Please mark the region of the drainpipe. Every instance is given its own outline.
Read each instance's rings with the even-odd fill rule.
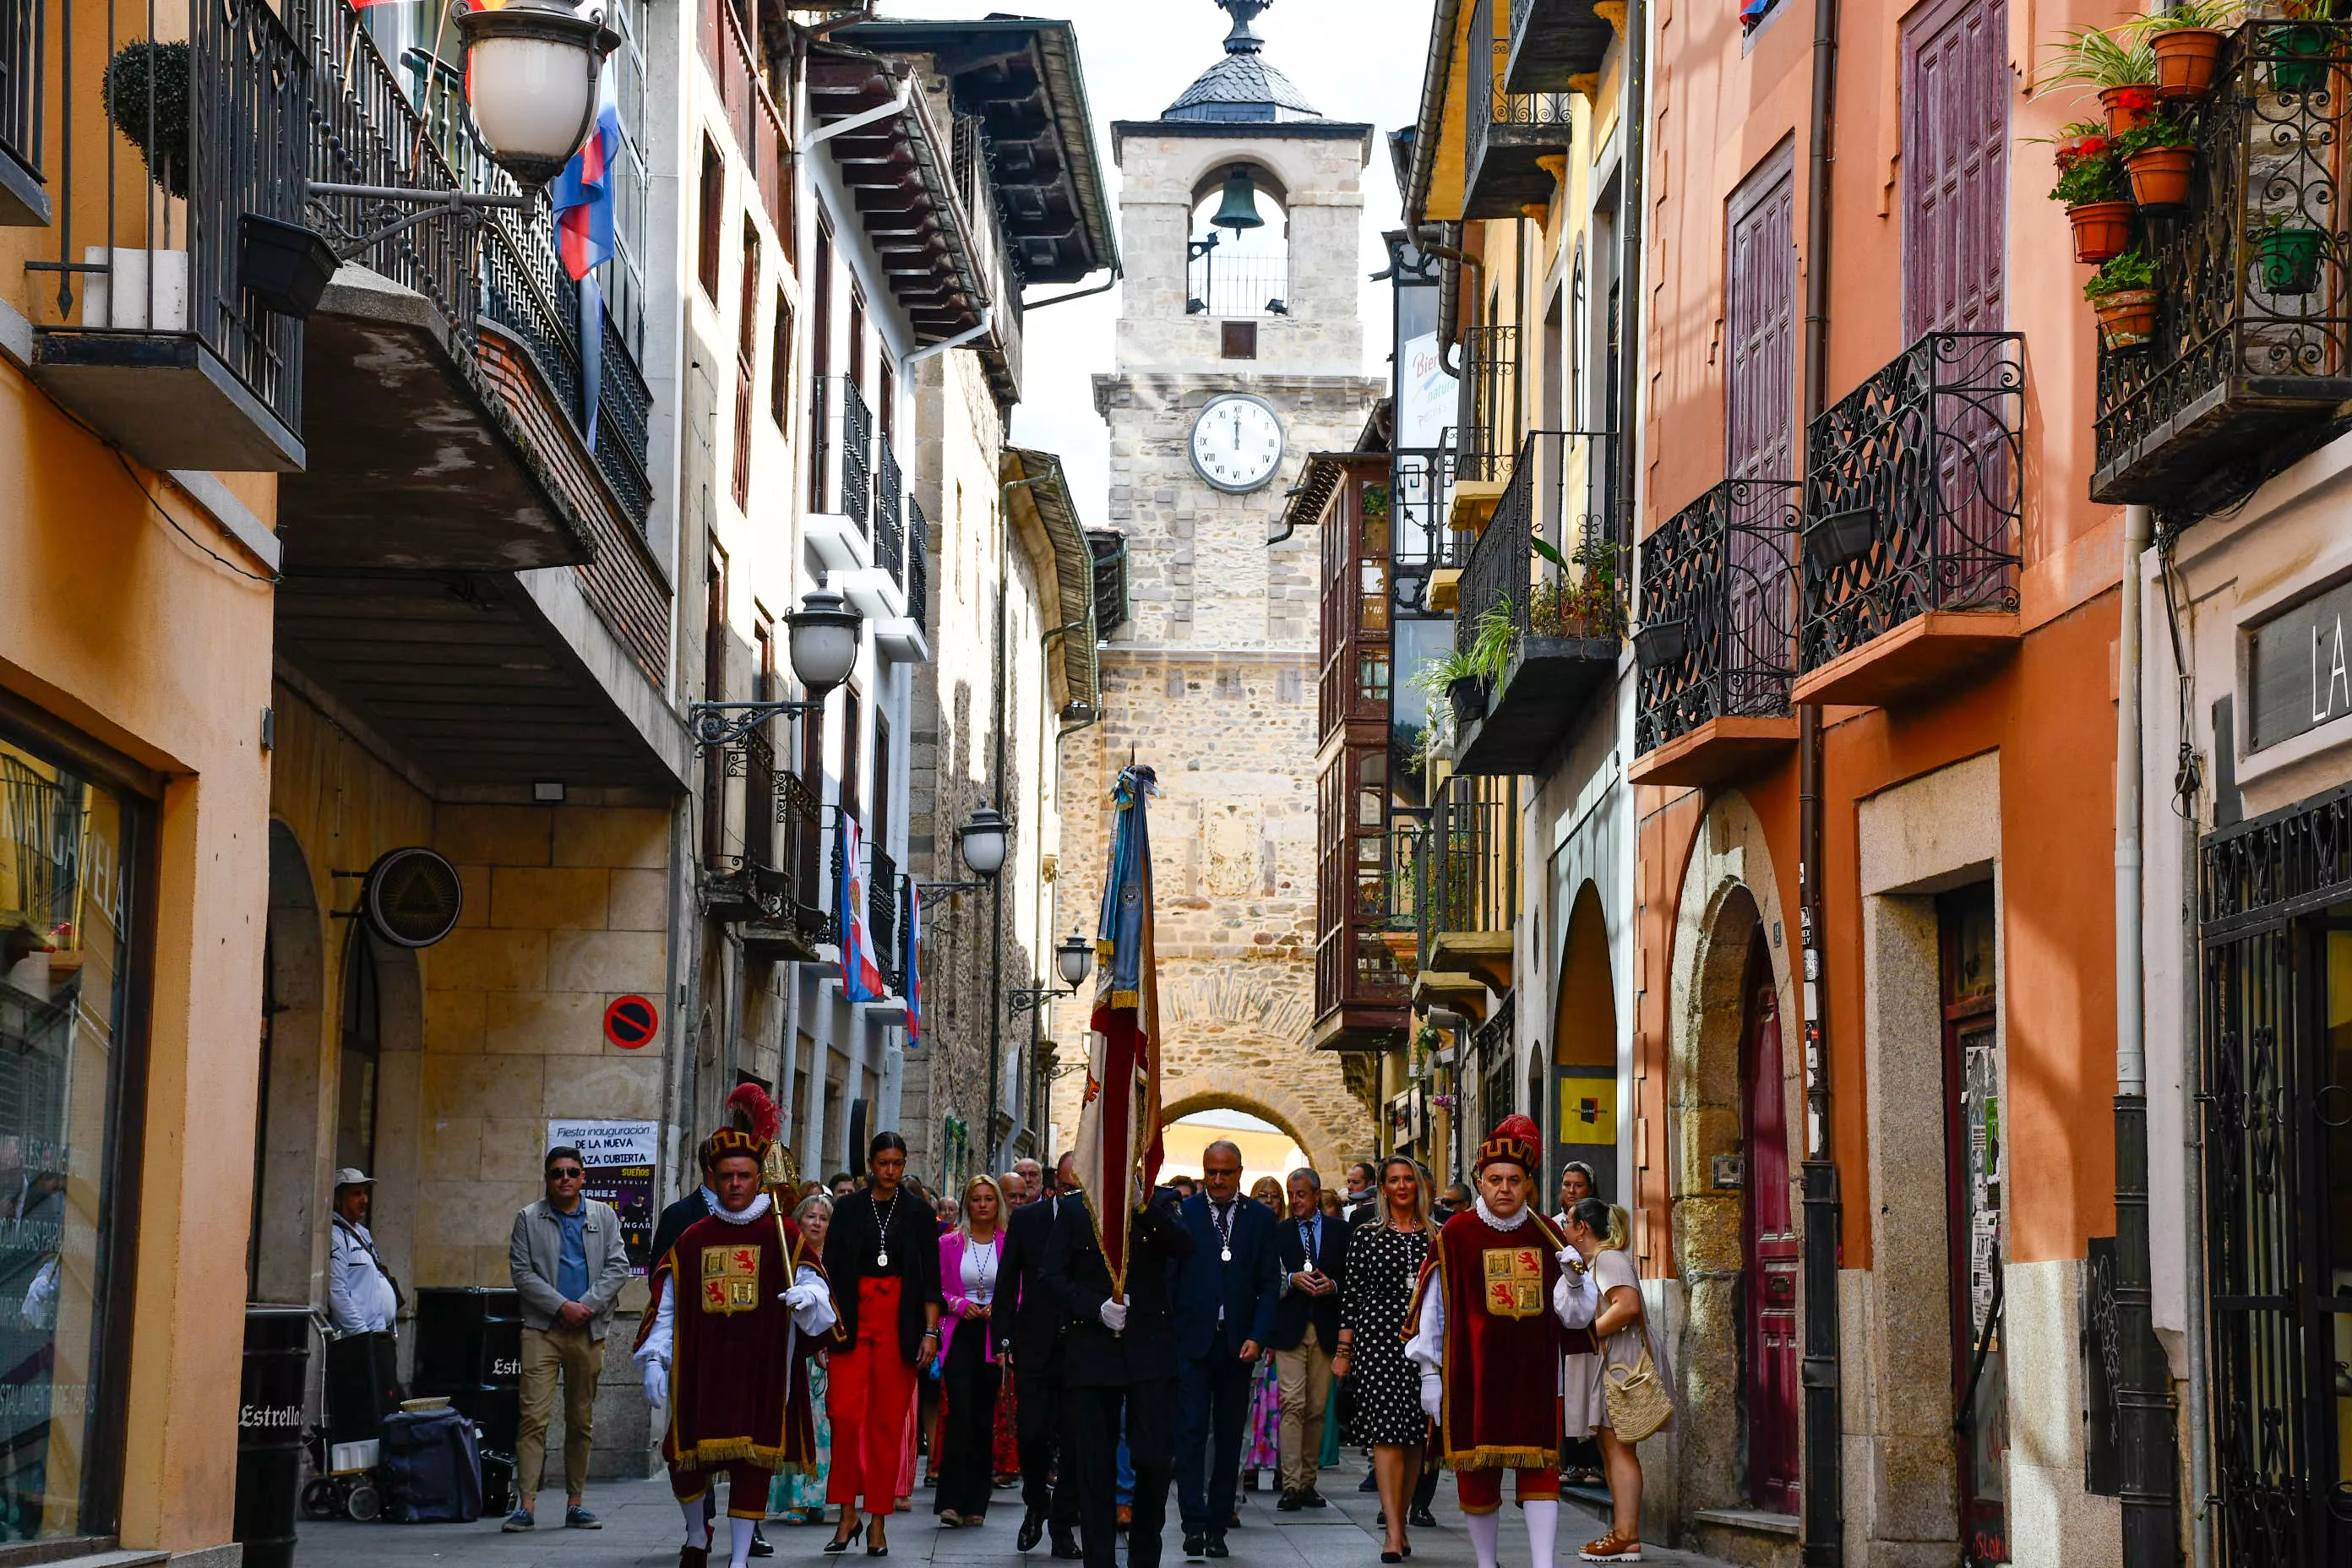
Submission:
[[[1806,1156],[1801,1164],[1803,1350],[1801,1370],[1803,1431],[1801,1553],[1806,1568],[1836,1568],[1843,1563],[1842,1344],[1839,1292],[1842,1197],[1832,1120],[1831,1045],[1824,1010],[1822,732],[1820,708],[1800,705],[1800,911],[1807,1120]],[[1802,405],[1809,424],[1825,409],[1829,321],[1832,188],[1839,0],[1815,0],[1808,156]]]
[[[929,358],[963,346],[987,335],[994,327],[993,306],[983,307],[977,325],[946,340],[919,348],[902,357],[900,362],[902,371]]]
[[[1009,563],[1010,509],[1013,493],[1038,483],[1043,475],[1002,483],[997,518],[1000,545],[993,644],[993,702],[996,709],[991,776],[997,800],[1011,805],[1005,795],[1006,736],[1010,717],[1004,707]],[[1002,1149],[996,1128],[1002,1096],[1002,1061],[1004,996],[1003,982],[1003,883],[1013,864],[1008,848],[1007,863],[991,881],[992,949],[988,1105],[983,1142],[991,1172],[1001,1169]]]
[[[2123,1561],[2133,1564],[2173,1563],[2179,1557],[2176,1463],[2177,1428],[2168,1365],[2154,1332],[2149,1225],[2141,897],[2142,871],[2141,561],[2151,542],[2151,509],[2132,505],[2125,508],[2123,577],[2119,607],[2115,849],[2116,888],[2116,1011],[2115,1187],[2116,1263],[2113,1291],[2122,1378],[2115,1394],[2121,1479]]]
[[[2180,1016],[2183,1021],[2181,1086],[2184,1130],[2182,1154],[2186,1317],[2186,1359],[2191,1512],[2190,1561],[2194,1568],[2210,1568],[2213,1545],[2207,1500],[2212,1494],[2206,1343],[2203,1167],[2201,1052],[2198,948],[2198,850],[2197,785],[2192,769],[2183,767],[2179,790],[2179,864],[2184,869],[2180,900]],[[2181,744],[2186,749],[2189,706],[2183,702]],[[2187,683],[2184,662],[2176,668],[2176,679]]]
[[[1645,180],[1647,54],[1647,0],[1632,0],[1626,21],[1626,57],[1621,80],[1624,96],[1618,228],[1619,247],[1619,354],[1639,363],[1639,353],[1632,347],[1641,342],[1643,220]],[[1623,509],[1622,518],[1608,520],[1613,541],[1630,548],[1634,537],[1635,495],[1640,470],[1637,432],[1641,377],[1621,374],[1618,407],[1610,422],[1617,432],[1611,456],[1617,468],[1616,493]],[[1621,582],[1631,583],[1632,572],[1621,569]]]
[[[1461,373],[1459,357],[1459,287],[1440,287],[1438,335],[1441,356],[1441,368],[1458,377]],[[1475,296],[1484,278],[1484,260],[1458,247],[1440,243],[1436,237],[1444,232],[1438,226],[1425,225],[1412,231],[1412,242],[1421,252],[1469,268],[1474,276],[1473,291]],[[1446,363],[1444,356],[1451,352],[1458,356],[1452,364]]]
[[[1021,307],[1024,316],[1050,307],[1107,292],[1119,283],[1123,277],[1123,263],[1115,259],[1111,264],[1108,276],[1102,283],[1073,290],[1032,302],[1024,301]]]

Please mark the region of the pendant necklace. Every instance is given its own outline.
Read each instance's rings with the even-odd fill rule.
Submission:
[[[1217,1206],[1213,1204],[1212,1215],[1221,1241],[1221,1261],[1227,1264],[1233,1261],[1231,1240],[1234,1204],[1227,1204],[1221,1214]]]
[[[889,1263],[887,1246],[887,1231],[895,1214],[896,1207],[903,1193],[902,1189],[894,1194],[887,1211],[881,1214],[879,1226],[881,1240],[877,1250],[877,1268],[887,1268]]]

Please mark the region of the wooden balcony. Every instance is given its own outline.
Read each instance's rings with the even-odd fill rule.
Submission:
[[[1531,208],[1547,208],[1558,187],[1570,144],[1573,94],[1566,91],[1513,91],[1507,83],[1511,41],[1507,25],[1499,27],[1494,16],[1496,0],[1475,0],[1465,45],[1468,51],[1465,102],[1467,138],[1462,216],[1465,219],[1520,217]]]
[[[1522,94],[1564,90],[1597,91],[1599,73],[1609,47],[1620,38],[1628,9],[1623,0],[1512,0],[1507,59],[1503,80],[1507,91]]]

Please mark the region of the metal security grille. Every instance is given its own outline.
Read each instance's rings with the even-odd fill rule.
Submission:
[[[2213,834],[2201,847],[2204,1213],[2218,1560],[2232,1568],[2317,1568],[2352,1559],[2352,787]]]

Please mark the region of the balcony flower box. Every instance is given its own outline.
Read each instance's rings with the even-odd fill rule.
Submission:
[[[333,249],[322,237],[307,226],[248,212],[242,216],[239,271],[241,283],[268,310],[306,321],[319,304],[338,266]]]
[[[1805,553],[1818,564],[1832,568],[1844,565],[1861,558],[1871,548],[1876,515],[1874,508],[1861,508],[1834,511],[1809,521],[1804,529]]]
[[[2158,91],[2164,100],[2200,98],[2210,89],[2215,75],[2219,54],[2227,35],[2210,27],[2184,26],[2168,28],[2153,36],[2149,42],[2158,62]]]
[[[1453,708],[1457,726],[1474,722],[1485,716],[1487,706],[1486,686],[1483,678],[1476,676],[1461,676],[1447,682],[1446,692]]]
[[[1633,636],[1637,662],[1642,671],[1650,672],[1679,664],[1685,658],[1689,644],[1689,625],[1685,619],[1652,621]]]

